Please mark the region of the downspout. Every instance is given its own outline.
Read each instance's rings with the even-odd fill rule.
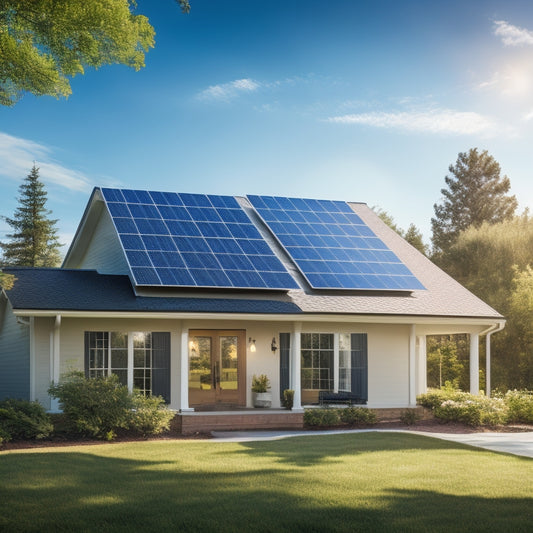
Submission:
[[[485,391],[487,397],[490,397],[491,393],[491,345],[490,343],[491,335],[504,329],[506,323],[498,323],[484,331],[480,334],[486,334],[486,362]]]

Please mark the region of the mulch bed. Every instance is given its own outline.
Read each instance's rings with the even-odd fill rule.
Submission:
[[[211,433],[200,433],[184,436],[174,431],[168,431],[159,436],[147,438],[125,434],[119,435],[111,442],[85,438],[74,439],[62,437],[36,441],[14,441],[0,445],[0,451],[10,450],[59,447],[82,446],[100,444],[110,444],[128,442],[140,442],[174,440],[203,440],[212,438]],[[452,434],[450,433],[467,434],[485,432],[499,432],[506,433],[533,432],[533,425],[516,424],[512,425],[491,427],[473,427],[455,422],[441,423],[434,419],[421,420],[410,426],[395,421],[381,422],[371,426],[367,426],[360,429],[376,429],[385,430],[389,429],[400,430],[411,430],[423,432]],[[312,429],[327,429],[325,428],[308,428]],[[330,429],[344,429],[338,427]]]

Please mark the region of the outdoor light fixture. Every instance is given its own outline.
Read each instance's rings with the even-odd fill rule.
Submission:
[[[250,337],[249,338],[250,352],[256,352],[256,344],[255,346],[256,341]]]
[[[273,353],[275,353],[278,347],[276,342],[276,338],[274,336],[271,343],[271,349]]]

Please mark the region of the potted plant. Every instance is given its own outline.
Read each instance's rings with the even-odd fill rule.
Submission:
[[[266,374],[262,374],[257,377],[254,373],[252,380],[252,398],[253,406],[257,408],[270,408],[272,404],[272,394],[273,393],[269,392],[270,386],[270,381]]]

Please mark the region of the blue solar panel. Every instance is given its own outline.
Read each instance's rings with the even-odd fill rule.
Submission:
[[[134,281],[137,285],[233,288],[283,290],[299,287],[289,274],[248,217],[235,198],[227,196],[173,193],[102,188],[102,193],[120,238]]]
[[[383,243],[351,208],[346,202],[264,196],[248,196],[249,201],[293,260],[312,287],[316,289],[362,290],[406,290],[425,289],[420,282],[388,247]]]

